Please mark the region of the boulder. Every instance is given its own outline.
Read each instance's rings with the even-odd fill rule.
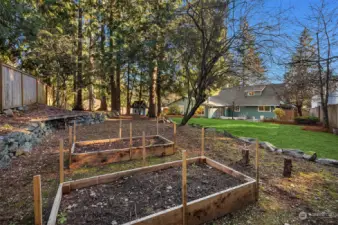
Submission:
[[[317,154],[315,153],[311,155],[305,154],[303,155],[303,159],[310,161],[315,161],[317,158]]]
[[[14,116],[14,112],[10,109],[7,109],[3,111],[6,116],[13,117]]]
[[[32,143],[30,142],[25,142],[23,146],[20,147],[20,150],[23,150],[25,152],[30,152],[32,149]]]
[[[260,146],[265,149],[270,151],[273,152],[277,150],[277,147],[276,147],[270,143],[268,142],[260,142]]]
[[[303,158],[304,152],[298,149],[283,149],[283,154],[297,158]]]
[[[325,165],[333,166],[338,168],[338,160],[324,158],[320,158],[315,161],[320,164]]]

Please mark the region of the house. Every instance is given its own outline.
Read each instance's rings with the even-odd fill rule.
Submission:
[[[147,113],[147,107],[145,102],[143,101],[134,101],[131,107],[131,114],[143,115],[144,117]]]
[[[218,95],[210,97],[208,99],[204,104],[206,108],[206,117],[210,118],[229,117],[237,117],[255,119],[270,118],[274,118],[276,117],[273,111],[276,108],[278,108],[284,105],[283,99],[284,89],[284,84],[270,84],[266,85],[258,85],[243,87],[238,87],[228,88],[222,89]]]

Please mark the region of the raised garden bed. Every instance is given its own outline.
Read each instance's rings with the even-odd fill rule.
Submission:
[[[160,224],[164,225],[175,224],[182,224],[181,185],[181,170],[182,160],[167,163],[88,178],[79,180],[71,181],[60,184],[47,225],[57,224],[57,217],[62,216],[64,224],[146,224]],[[208,158],[202,157],[187,159],[188,168],[187,185],[188,189],[187,219],[187,224],[201,224],[237,210],[257,200],[256,185],[256,180]]]
[[[142,154],[143,149],[142,142],[142,137],[132,137],[132,147],[130,147],[130,138],[119,138],[107,139],[91,141],[83,141],[75,142],[72,147],[71,154],[72,166],[74,162],[77,166],[86,164],[90,164],[111,163],[130,160],[135,159],[142,159],[143,155]],[[145,141],[146,156],[165,156],[174,154],[174,142],[171,141],[159,135],[155,135],[151,136],[146,136]]]

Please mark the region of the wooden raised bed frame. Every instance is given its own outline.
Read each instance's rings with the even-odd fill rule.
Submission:
[[[256,180],[245,175],[235,170],[206,157],[202,156],[189,159],[186,160],[187,164],[198,163],[205,163],[214,168],[244,181],[245,183],[207,196],[187,203],[186,215],[188,225],[194,225],[201,224],[225,215],[256,201],[258,196],[256,193],[257,189]],[[59,186],[50,215],[48,225],[55,225],[56,223],[58,212],[62,198],[62,195],[69,193],[73,190],[92,186],[112,182],[125,176],[135,175],[175,167],[182,167],[182,160],[162,164],[123,171],[104,175],[96,176],[88,178],[61,183]],[[156,224],[167,225],[182,224],[182,216],[183,206],[179,204],[178,206],[135,220],[125,223],[125,225],[151,225]]]
[[[142,159],[142,155],[143,147],[142,145],[135,147],[130,148],[112,149],[97,151],[82,153],[75,153],[76,146],[80,146],[87,145],[103,143],[120,140],[125,140],[129,141],[131,138],[114,138],[112,139],[107,139],[88,141],[81,141],[73,143],[71,150],[71,162],[76,162],[77,165],[89,164],[112,163],[131,160],[134,159]],[[167,142],[163,144],[147,145],[145,147],[147,156],[166,156],[171,155],[175,153],[174,142],[171,141],[159,135],[152,135],[145,138],[152,138],[156,137],[161,139]],[[142,138],[142,136],[138,137],[133,137],[133,139]]]

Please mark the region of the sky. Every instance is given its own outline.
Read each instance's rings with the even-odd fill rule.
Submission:
[[[284,42],[285,46],[281,47],[288,47],[292,49],[295,45],[298,40],[299,36],[303,29],[302,24],[308,26],[310,25],[306,18],[311,15],[311,11],[310,7],[311,5],[320,3],[320,0],[265,0],[264,10],[266,9],[276,13],[280,10],[285,11],[286,19],[283,26],[281,31],[287,34],[295,42],[288,40]],[[285,72],[285,66],[279,65],[271,60],[266,61],[266,66],[268,70],[267,75],[272,83],[278,83],[282,81],[280,80]],[[274,51],[276,55],[280,55],[284,58],[288,58],[288,54],[286,54],[285,50],[278,49]],[[338,0],[327,0],[330,2],[338,5]]]

